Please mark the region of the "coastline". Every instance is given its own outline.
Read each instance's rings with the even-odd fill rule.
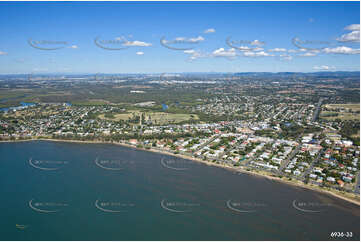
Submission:
[[[95,144],[108,144],[119,145],[124,147],[133,148],[139,150],[147,151],[155,153],[167,155],[176,157],[201,163],[205,165],[213,166],[229,170],[229,171],[236,172],[256,176],[289,185],[300,187],[314,191],[324,193],[338,198],[360,206],[360,197],[356,195],[348,193],[342,192],[338,192],[334,190],[326,190],[314,185],[306,184],[299,181],[292,180],[288,180],[267,174],[267,171],[262,172],[252,171],[248,171],[239,167],[235,167],[223,165],[211,162],[205,161],[201,159],[185,155],[172,153],[167,151],[163,151],[157,150],[152,148],[148,149],[138,147],[129,144],[116,142],[98,141],[92,141],[70,140],[66,140],[46,138],[42,138],[40,139],[12,140],[0,141],[0,143],[26,142],[31,141],[42,141],[61,142],[72,143]],[[349,196],[350,197],[346,197],[345,194]]]

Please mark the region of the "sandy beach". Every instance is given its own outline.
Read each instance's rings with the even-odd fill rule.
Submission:
[[[54,139],[47,138],[35,139],[7,141],[0,141],[4,143],[18,142],[37,141],[45,141],[62,142],[73,143],[96,144],[111,144],[118,145],[139,150],[147,151],[167,155],[177,157],[184,159],[202,163],[206,165],[213,166],[229,170],[229,171],[242,173],[257,176],[290,185],[296,186],[315,191],[328,194],[333,196],[347,201],[360,206],[360,197],[354,194],[347,193],[329,189],[323,189],[315,185],[305,184],[303,182],[294,180],[288,180],[285,178],[280,178],[267,173],[267,171],[248,171],[240,167],[235,167],[219,164],[213,162],[205,161],[201,159],[193,157],[180,154],[175,154],[171,152],[160,150],[149,148],[151,149],[140,148],[129,144],[116,142],[96,141],[65,140]]]

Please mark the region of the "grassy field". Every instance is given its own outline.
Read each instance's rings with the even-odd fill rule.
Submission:
[[[324,106],[329,109],[337,109],[341,108],[346,109],[351,109],[353,111],[360,111],[360,104],[328,104]]]
[[[338,112],[322,111],[320,117],[327,120],[334,120],[338,119],[343,120],[360,120],[360,118],[359,114],[350,113],[344,112]],[[334,115],[335,116],[330,116],[330,115]]]
[[[360,104],[328,104],[323,107],[327,109],[327,111],[323,110],[320,115],[321,118],[328,120],[333,120],[337,119],[344,120],[360,120],[360,117],[359,113],[352,113],[355,112],[359,112],[360,110]]]
[[[148,112],[150,111],[143,112],[136,110],[131,110],[126,113],[122,113],[114,114],[114,118],[109,118],[105,117],[105,114],[100,114],[98,117],[101,119],[106,119],[116,121],[124,120],[125,121],[134,118],[135,116],[139,116],[143,113],[145,115],[145,119],[146,121],[150,119],[153,123],[162,124],[173,123],[177,123],[190,120],[191,119],[197,120],[200,118],[196,115],[186,114],[177,114],[161,112]]]

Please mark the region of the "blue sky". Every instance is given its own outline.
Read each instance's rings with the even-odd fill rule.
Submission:
[[[328,70],[359,71],[360,2],[210,2],[206,3],[188,2],[132,2],[72,2],[54,3],[40,2],[32,3],[14,2],[10,3],[0,2],[0,73],[121,73],[205,72],[264,72],[300,71],[305,72]]]

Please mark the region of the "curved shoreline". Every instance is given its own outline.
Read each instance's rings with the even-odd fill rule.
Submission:
[[[352,198],[346,197],[333,190],[328,190],[322,189],[317,186],[305,184],[299,181],[292,180],[292,181],[287,180],[267,174],[264,174],[268,171],[264,171],[264,173],[259,173],[255,171],[248,171],[244,169],[237,167],[233,167],[210,162],[197,158],[180,154],[175,154],[167,151],[163,151],[157,150],[150,148],[151,149],[140,148],[129,144],[116,142],[98,141],[92,141],[70,140],[55,139],[45,138],[39,139],[15,140],[0,141],[0,143],[26,142],[29,141],[45,141],[58,142],[73,143],[96,144],[108,144],[119,145],[124,147],[133,148],[139,150],[147,151],[155,153],[167,155],[177,157],[184,159],[190,160],[201,163],[205,165],[214,166],[221,168],[226,169],[230,171],[242,173],[268,179],[282,183],[294,186],[300,187],[314,191],[324,193],[338,198],[360,206],[360,197],[356,195],[348,193],[344,193],[350,196],[355,196]]]

